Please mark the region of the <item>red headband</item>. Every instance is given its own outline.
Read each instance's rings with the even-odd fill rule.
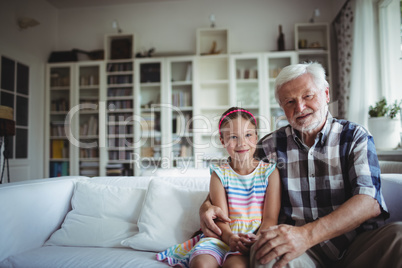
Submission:
[[[236,112],[243,112],[247,113],[252,116],[252,117],[254,120],[257,126],[257,122],[253,114],[250,112],[246,110],[242,109],[238,109],[231,111],[224,115],[220,121],[219,124],[219,132],[221,136],[221,125],[224,119],[229,115]]]

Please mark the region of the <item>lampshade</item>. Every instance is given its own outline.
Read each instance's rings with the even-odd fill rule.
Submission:
[[[0,105],[0,136],[14,136],[15,134],[15,122],[13,119],[13,110],[11,107],[3,106]]]

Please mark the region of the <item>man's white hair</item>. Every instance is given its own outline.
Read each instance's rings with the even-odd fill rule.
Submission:
[[[275,97],[279,105],[280,103],[278,93],[282,86],[288,82],[293,80],[304,74],[310,74],[315,84],[319,89],[324,90],[329,87],[329,85],[326,79],[325,71],[322,65],[316,62],[311,62],[307,63],[297,64],[287,66],[283,68],[277,77],[275,81]]]

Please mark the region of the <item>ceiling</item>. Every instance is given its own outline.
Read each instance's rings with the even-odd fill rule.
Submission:
[[[131,4],[137,3],[154,2],[162,2],[173,1],[171,0],[45,0],[54,6],[55,7],[60,9],[67,8],[74,8],[89,7],[108,6],[112,5]]]

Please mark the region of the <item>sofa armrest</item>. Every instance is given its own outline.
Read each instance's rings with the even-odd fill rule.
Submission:
[[[400,204],[402,204],[402,174],[381,174],[382,186],[382,190],[385,201],[386,204],[390,213],[390,218],[386,222],[402,221],[402,208]]]
[[[4,184],[0,186],[0,261],[11,255],[32,249],[42,246],[52,233],[59,228],[69,210],[71,210],[71,199],[73,192],[74,181],[80,177],[72,176],[70,177],[34,180],[15,183]]]

